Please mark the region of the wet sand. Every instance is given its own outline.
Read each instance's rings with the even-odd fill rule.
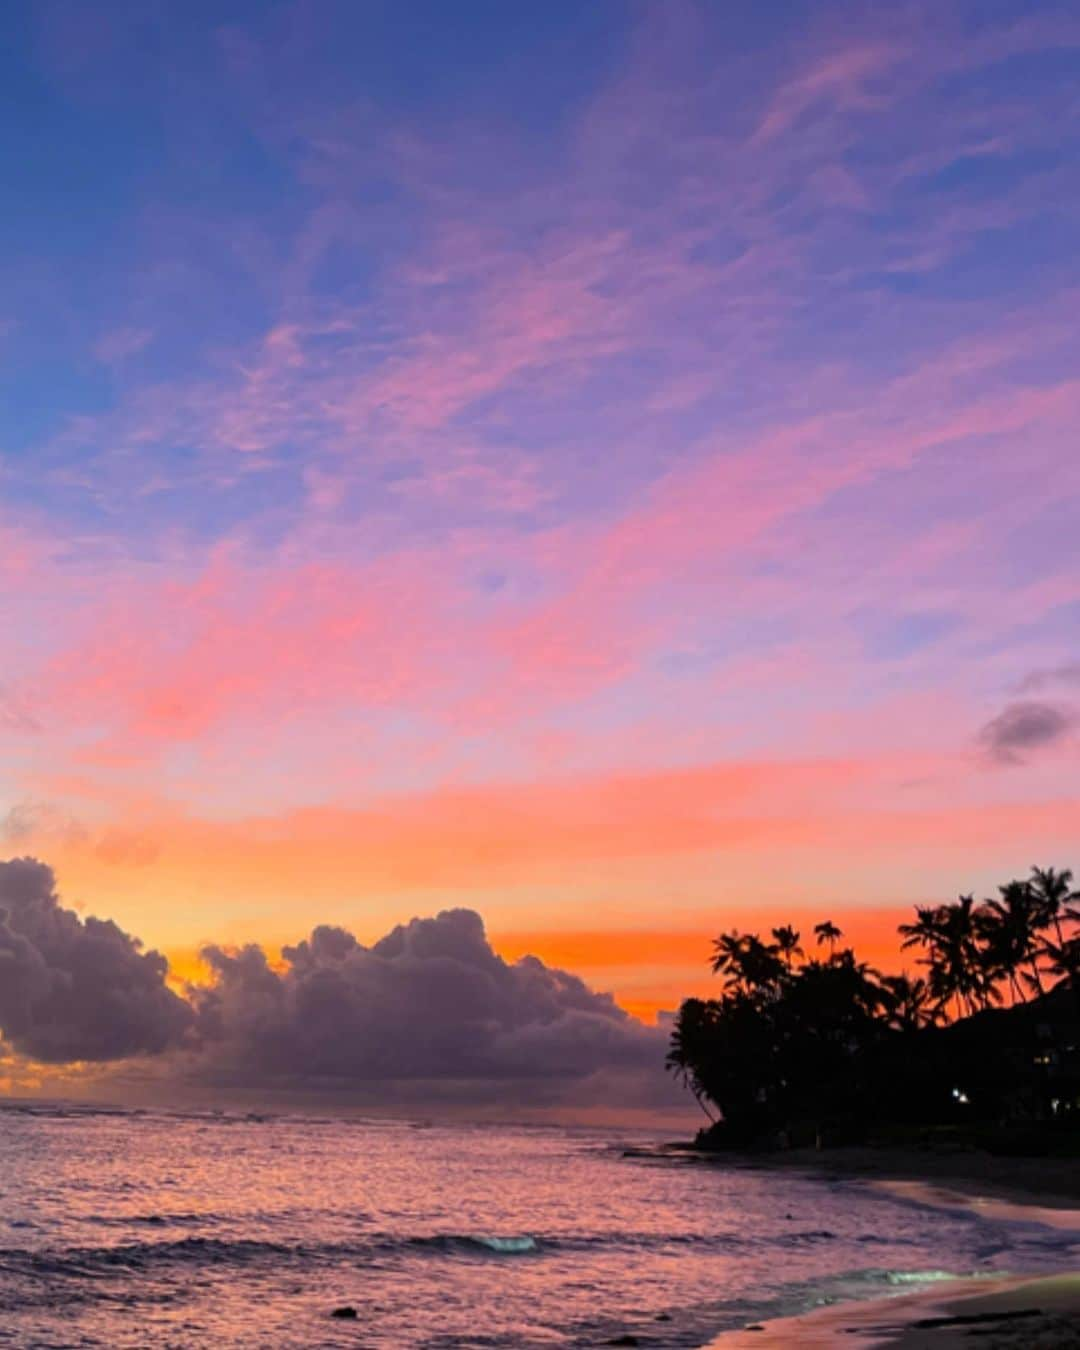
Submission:
[[[1080,1350],[1080,1271],[1050,1277],[994,1281],[958,1280],[938,1289],[859,1304],[847,1304],[823,1309],[799,1318],[783,1319],[719,1336],[711,1345],[717,1350],[823,1350],[842,1345],[853,1350],[954,1350],[955,1346],[976,1350]]]
[[[952,1152],[867,1146],[837,1148],[821,1151],[798,1149],[763,1155],[753,1160],[751,1166],[804,1169],[837,1176],[887,1181],[909,1181],[922,1184],[928,1196],[933,1188],[995,1197],[1025,1207],[1080,1209],[1080,1158],[1034,1157],[1007,1157],[972,1149]]]
[[[721,1335],[713,1344],[717,1350],[793,1350],[823,1350],[840,1345],[856,1350],[948,1350],[961,1346],[974,1350],[1080,1350],[1080,1270],[1047,1277],[950,1280],[927,1290],[859,1303],[847,1303]],[[770,1156],[756,1164],[772,1169],[793,1168],[859,1180],[922,1204],[974,1208],[989,1216],[1080,1229],[1080,1159],[1005,1158],[978,1152],[942,1154],[912,1150],[849,1148],[821,1153],[803,1149]]]

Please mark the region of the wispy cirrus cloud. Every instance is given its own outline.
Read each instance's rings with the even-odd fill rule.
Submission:
[[[1067,732],[1001,710],[1003,689],[1022,704],[1066,710],[1077,614],[1075,302],[1077,23],[1049,5],[990,15],[976,6],[794,12],[782,32],[744,12],[687,4],[632,11],[539,73],[553,36],[543,24],[528,44],[498,24],[450,70],[386,87],[380,72],[425,55],[396,48],[395,25],[368,16],[361,44],[348,6],[285,7],[213,32],[185,13],[154,12],[134,27],[107,6],[92,36],[53,11],[41,18],[44,73],[75,107],[93,107],[117,162],[102,165],[78,234],[57,243],[27,238],[10,275],[13,438],[0,453],[7,525],[0,539],[6,605],[0,731],[11,777],[10,827],[51,842],[95,881],[161,868],[163,893],[209,885],[203,854],[232,876],[236,909],[305,885],[304,850],[326,842],[328,900],[342,874],[389,920],[396,893],[427,886],[531,887],[535,907],[640,905],[669,885],[708,905],[707,869],[734,857],[740,890],[763,895],[762,858],[783,845],[826,897],[873,895],[944,866],[1057,842],[1072,806]],[[982,747],[1014,758],[1009,775],[978,773],[972,743]],[[847,799],[823,765],[858,763],[859,791]],[[717,785],[728,764],[742,765],[743,815]],[[134,880],[121,904],[158,905]],[[770,898],[801,885],[793,861]],[[902,858],[915,840],[931,865]]]
[[[294,240],[306,279],[302,292],[282,297],[278,319],[246,350],[225,350],[198,382],[170,382],[138,392],[117,420],[82,425],[78,440],[83,454],[98,437],[130,451],[183,438],[208,467],[237,453],[274,467],[296,444],[349,461],[421,461],[435,475],[466,453],[454,423],[468,410],[473,420],[470,455],[491,437],[505,458],[491,402],[515,399],[517,415],[532,415],[556,393],[574,409],[597,406],[587,392],[591,372],[608,371],[617,392],[623,369],[634,367],[639,388],[686,380],[688,363],[712,374],[714,392],[753,359],[773,367],[775,388],[793,364],[779,355],[786,344],[809,341],[805,313],[835,278],[840,258],[822,268],[822,251],[841,246],[849,303],[891,270],[917,265],[958,193],[945,186],[926,192],[925,177],[978,154],[994,159],[994,139],[961,119],[945,147],[931,111],[937,79],[957,65],[956,46],[929,43],[929,30],[912,23],[903,35],[843,47],[827,33],[806,71],[775,75],[780,89],[757,96],[778,145],[763,154],[717,86],[683,82],[684,42],[635,47],[620,79],[594,97],[563,163],[538,184],[513,175],[505,188],[493,161],[509,149],[455,125],[426,152],[420,136],[386,137],[376,174],[396,178],[421,212],[438,213],[421,256],[395,256],[387,275],[358,303],[313,294],[311,280],[332,250],[343,248],[359,267],[367,235],[351,200],[375,166],[352,159],[352,138],[370,135],[370,109],[337,124],[331,152],[309,109],[300,143],[319,148],[323,195],[311,218],[334,220],[331,230],[301,230]],[[907,103],[922,110],[907,133],[912,166],[924,151],[923,133],[934,124],[936,161],[906,197],[902,153],[883,165],[851,154],[871,134],[865,119],[890,116]],[[956,218],[938,248],[939,265],[1003,222],[992,210],[1055,210],[1040,193],[1038,172]],[[1034,25],[971,49],[961,64],[972,69],[1067,38],[1067,32]],[[868,204],[865,219],[834,220],[835,185],[842,180]],[[1045,139],[1054,132],[1033,114],[1012,126],[999,158],[1026,138]],[[545,475],[561,472],[557,446],[545,445]],[[666,185],[649,199],[641,189],[654,176]],[[832,182],[832,200],[819,200],[816,184]],[[898,73],[869,94],[874,75]],[[665,370],[664,348],[681,368]]]
[[[1018,687],[1018,692],[1025,693],[1039,691],[1057,686],[1066,688],[1080,686],[1080,662],[1067,662],[1059,666],[1048,669],[1034,671],[1027,675]]]

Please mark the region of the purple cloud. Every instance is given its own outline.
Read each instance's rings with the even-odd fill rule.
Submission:
[[[1059,743],[1068,733],[1075,720],[1071,713],[1048,703],[1033,701],[1011,703],[1003,711],[984,726],[980,733],[980,740],[992,758],[1003,764],[1015,764],[1023,761],[1027,754]]]
[[[15,1052],[48,1063],[116,1060],[142,1054],[156,1054],[178,1044],[193,1021],[192,1008],[166,986],[167,962],[158,952],[142,952],[141,943],[111,922],[89,917],[83,920],[60,904],[51,868],[24,857],[0,864],[0,1032]]]
[[[0,1032],[15,1053],[52,1064],[155,1056],[164,1081],[312,1093],[324,1089],[387,1100],[418,1093],[429,1099],[577,1099],[581,1086],[607,1084],[621,1076],[636,1080],[636,1099],[664,1099],[663,1031],[643,1025],[577,977],[528,956],[509,964],[491,949],[479,914],[460,908],[401,925],[368,949],[342,928],[317,926],[308,938],[283,950],[284,965],[273,968],[260,946],[204,949],[212,983],[188,988],[186,1000],[167,987],[168,962],[110,921],[80,917],[60,904],[51,868],[29,857],[0,864]]]
[[[659,1065],[662,1049],[659,1033],[625,1014],[608,995],[594,992],[579,978],[527,956],[510,965],[488,943],[480,915],[458,908],[399,927],[368,949],[341,928],[317,927],[308,939],[284,950],[285,969],[271,969],[261,948],[251,945],[233,953],[214,946],[203,951],[215,977],[212,986],[192,990],[202,1045],[195,1072],[221,1081],[294,1086],[321,1085],[344,1087],[405,1080],[495,1082],[518,1079],[572,1082],[603,1071],[648,1069]]]

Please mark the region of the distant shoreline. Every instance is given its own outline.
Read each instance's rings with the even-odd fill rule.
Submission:
[[[743,1166],[771,1169],[795,1168],[855,1179],[933,1183],[946,1187],[953,1185],[970,1196],[973,1184],[988,1195],[1023,1206],[1067,1209],[1080,1208],[1080,1158],[1047,1156],[1005,1156],[974,1149],[943,1153],[928,1149],[867,1145],[837,1147],[820,1150],[803,1148],[760,1153],[702,1151],[702,1156]]]

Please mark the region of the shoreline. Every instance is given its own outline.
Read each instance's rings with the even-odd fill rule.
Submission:
[[[1072,1350],[1080,1346],[1080,1270],[1048,1276],[1008,1277],[990,1281],[960,1277],[937,1289],[830,1306],[798,1317],[784,1318],[722,1333],[709,1343],[708,1350],[788,1350],[829,1350],[840,1343],[854,1350],[947,1350],[976,1343],[990,1350]]]
[[[1080,1210],[1080,1157],[1006,1156],[973,1149],[948,1152],[882,1145],[857,1145],[818,1150],[802,1148],[763,1153],[687,1150],[695,1158],[717,1164],[764,1170],[797,1170],[840,1179],[897,1184],[910,1183],[924,1188],[928,1197],[934,1190],[951,1190],[970,1197],[972,1190],[1023,1209]]]
[[[992,1350],[1080,1350],[1080,1270],[1068,1269],[1049,1275],[960,1276],[917,1291],[850,1301],[720,1334],[709,1344],[710,1350],[788,1350],[793,1347],[822,1350],[842,1344],[857,1350],[950,1350],[958,1346],[982,1345]],[[997,1156],[986,1153],[937,1153],[919,1150],[861,1146],[824,1151],[794,1150],[779,1154],[727,1156],[732,1165],[767,1171],[792,1170],[864,1184],[931,1207],[963,1207],[1004,1222],[1031,1222],[1080,1230],[1080,1160]]]

